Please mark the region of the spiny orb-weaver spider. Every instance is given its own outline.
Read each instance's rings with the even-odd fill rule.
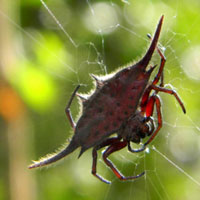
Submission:
[[[111,182],[98,175],[96,171],[97,161],[97,150],[107,146],[107,148],[103,153],[103,159],[107,166],[109,166],[116,176],[121,180],[126,180],[135,179],[142,176],[144,172],[138,175],[125,177],[113,164],[108,158],[109,155],[127,146],[129,151],[134,153],[144,151],[146,147],[155,137],[162,126],[161,102],[157,92],[162,92],[170,94],[174,96],[180,105],[184,113],[186,113],[184,105],[176,92],[170,89],[164,88],[163,77],[163,71],[166,59],[164,55],[157,46],[158,39],[160,34],[164,16],[162,16],[159,22],[153,38],[148,35],[151,40],[151,44],[148,50],[142,59],[135,64],[120,70],[110,78],[99,78],[93,75],[92,76],[96,82],[96,89],[90,97],[86,98],[77,93],[80,85],[76,87],[69,101],[65,111],[71,125],[74,130],[74,134],[69,145],[60,152],[35,162],[28,168],[34,168],[44,166],[54,162],[64,157],[72,152],[79,147],[81,147],[79,157],[88,149],[92,147],[93,148],[92,155],[93,159],[92,168],[92,174],[105,183],[109,183]],[[74,122],[70,110],[70,106],[73,100],[76,95],[80,98],[83,104],[82,114],[76,125]],[[150,76],[156,65],[147,70],[147,68],[155,49],[156,49],[160,56],[161,60],[158,72],[152,82],[149,81]],[[147,136],[150,136],[146,143],[139,149],[132,149],[130,142],[139,143]],[[153,116],[154,104],[156,108],[158,124],[155,130]],[[118,136],[110,136],[116,132]],[[160,81],[159,86],[156,84]]]

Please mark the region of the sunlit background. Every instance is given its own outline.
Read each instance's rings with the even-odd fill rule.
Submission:
[[[166,1],[156,0],[110,0],[106,1],[94,0],[48,0],[44,2],[37,0],[1,0],[0,5],[0,200],[68,200],[88,200],[93,199],[118,200],[168,199],[179,200],[198,200],[200,193],[200,108],[200,0],[170,0]],[[140,58],[144,53],[150,42],[146,36],[147,33],[153,34],[161,14],[165,15],[160,41],[160,47],[165,53],[167,60],[164,79],[167,88],[173,88],[179,93],[187,109],[187,115],[183,114],[178,104],[172,96],[165,94],[160,94],[162,99],[163,127],[158,136],[144,153],[133,155],[125,149],[110,156],[117,167],[126,175],[135,175],[145,171],[145,176],[131,182],[120,182],[102,162],[100,150],[97,172],[112,181],[112,185],[106,185],[91,175],[92,156],[90,149],[78,159],[78,150],[56,165],[40,170],[28,170],[27,166],[34,160],[55,151],[67,141],[73,133],[64,111],[66,105],[75,87],[81,83],[80,93],[88,93],[93,87],[93,81],[89,74],[105,75],[120,67]],[[73,116],[76,120],[80,112],[79,103],[76,98],[71,108]],[[160,59],[156,52],[152,60],[152,64],[159,64]]]

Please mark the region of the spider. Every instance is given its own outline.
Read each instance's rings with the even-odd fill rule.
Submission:
[[[186,113],[185,108],[179,96],[175,91],[164,87],[163,72],[166,60],[165,56],[157,46],[158,39],[160,34],[164,16],[162,16],[159,22],[153,38],[149,35],[148,36],[151,40],[151,45],[142,59],[137,63],[119,70],[118,72],[108,77],[97,77],[92,75],[96,82],[96,89],[89,98],[77,93],[80,85],[77,86],[72,95],[68,103],[65,111],[71,125],[74,130],[74,134],[68,146],[61,151],[53,155],[51,155],[34,162],[29,168],[35,168],[47,165],[56,161],[66,156],[79,147],[81,147],[79,158],[88,148],[93,148],[92,153],[93,160],[92,165],[92,174],[102,181],[109,184],[110,182],[97,173],[97,151],[103,147],[107,147],[103,154],[103,159],[106,165],[110,167],[110,168],[119,179],[124,181],[138,178],[145,174],[144,172],[135,176],[124,176],[114,165],[108,158],[108,156],[115,152],[120,150],[127,146],[130,152],[136,153],[144,151],[146,147],[155,137],[161,128],[162,126],[161,102],[158,93],[162,92],[173,95],[180,105],[184,113]],[[81,99],[83,107],[82,110],[82,114],[76,124],[74,122],[70,110],[71,103],[76,95]],[[161,58],[160,65],[156,76],[151,83],[149,80],[150,76],[156,65],[147,70],[147,68],[155,49],[156,49]],[[146,137],[149,137],[140,149],[133,149],[131,146],[131,142],[138,144]],[[155,129],[153,114],[154,105],[156,107],[158,124]],[[116,132],[117,136],[111,136]]]

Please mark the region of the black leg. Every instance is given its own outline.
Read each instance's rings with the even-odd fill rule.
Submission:
[[[110,184],[111,182],[109,181],[97,174],[96,169],[97,171],[97,150],[99,150],[99,149],[104,147],[115,143],[120,141],[120,138],[115,137],[113,138],[109,138],[96,147],[94,149],[93,147],[92,155],[93,161],[92,165],[92,169],[91,173],[100,180],[105,183]]]
[[[74,92],[73,92],[71,97],[66,107],[65,111],[69,121],[73,129],[75,130],[75,124],[72,117],[70,109],[71,104],[77,92],[80,87],[80,85],[79,85],[75,88]]]

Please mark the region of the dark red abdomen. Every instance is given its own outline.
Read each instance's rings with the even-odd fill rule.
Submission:
[[[120,71],[113,77],[103,82],[102,88],[96,90],[93,94],[87,101],[83,109],[83,113],[77,123],[75,134],[73,138],[82,148],[82,152],[91,147],[97,145],[103,141],[107,137],[116,132],[121,126],[123,122],[127,120],[130,116],[134,114],[138,106],[141,97],[143,93],[149,79],[150,73],[142,71],[141,67],[137,64],[131,67],[127,68]]]

